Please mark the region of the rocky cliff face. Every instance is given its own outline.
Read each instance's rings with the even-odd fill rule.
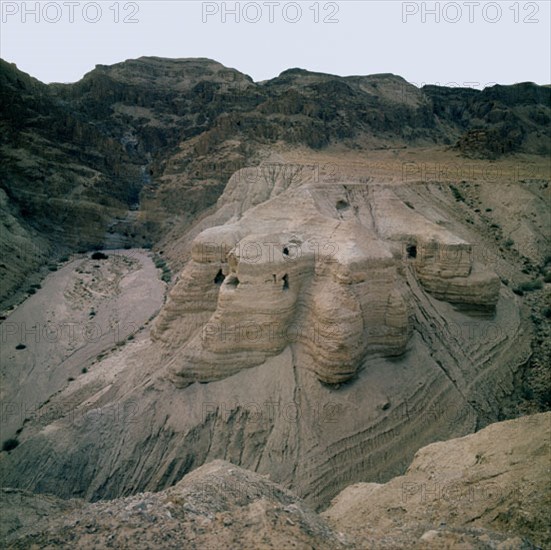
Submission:
[[[265,176],[252,186],[246,170],[235,173],[214,210],[195,224],[189,259],[154,325],[151,340],[145,329],[140,337],[92,365],[88,374],[55,395],[45,407],[55,407],[55,420],[42,413],[28,419],[22,427],[19,446],[2,459],[3,483],[61,495],[98,499],[169,487],[191,469],[221,457],[264,474],[300,493],[312,506],[323,507],[342,487],[364,478],[381,482],[398,473],[420,445],[452,435],[462,435],[500,417],[523,364],[530,355],[530,333],[515,296],[488,268],[476,264],[469,241],[458,236],[462,224],[439,225],[445,217],[435,202],[428,209],[421,198],[404,203],[402,185],[353,184],[270,174],[264,165]],[[140,407],[137,418],[111,414],[111,410],[130,412]],[[47,459],[51,465],[46,471],[39,466]]]
[[[388,188],[375,187],[373,193],[375,199],[373,202],[374,222],[382,236],[401,244],[406,256],[411,262],[421,284],[433,295],[439,299],[454,303],[493,308],[498,301],[500,281],[496,274],[474,262],[472,245],[411,209]]]
[[[263,84],[208,60],[165,60],[145,58],[109,67],[99,67],[75,85],[42,85],[3,63],[2,122],[9,138],[2,143],[5,171],[0,206],[5,210],[2,270],[8,274],[4,296],[18,288],[23,273],[33,270],[55,252],[54,242],[69,252],[76,246],[150,244],[176,267],[177,278],[150,334],[148,325],[137,331],[134,339],[101,354],[77,380],[60,383],[45,402],[22,405],[17,448],[0,454],[2,484],[91,501],[171,488],[187,473],[213,460],[224,459],[264,475],[301,495],[312,507],[323,508],[345,487],[358,481],[383,482],[400,473],[423,444],[466,434],[506,416],[515,415],[525,365],[536,355],[540,373],[550,350],[542,345],[550,331],[544,308],[550,285],[526,297],[517,285],[548,274],[546,251],[548,176],[521,178],[511,171],[495,180],[404,178],[403,163],[429,158],[461,159],[456,151],[399,149],[436,143],[453,145],[486,107],[487,92],[416,89],[393,75],[341,78],[293,69]],[[547,89],[526,84],[527,100],[494,99],[510,113],[547,113]],[[375,148],[385,147],[392,163],[388,178],[379,177]],[[531,152],[546,132],[536,123],[518,147]],[[23,247],[32,239],[42,251],[18,256],[13,246]],[[291,160],[291,153],[315,160],[300,167]],[[511,162],[535,165],[539,158],[517,156]],[[63,301],[59,321],[71,321]],[[546,390],[540,387],[540,404],[546,404]]]
[[[363,483],[349,487],[333,500],[331,507],[322,515],[333,528],[355,536],[361,547],[402,548],[516,548],[546,548],[551,543],[551,534],[547,518],[550,507],[548,465],[550,426],[551,417],[549,413],[492,425],[477,433],[463,438],[432,444],[420,450],[405,473],[385,484]],[[498,540],[492,543],[492,535],[485,530],[509,534],[508,541]],[[385,542],[378,540],[384,534]]]
[[[499,297],[500,281],[496,274],[474,265],[471,245],[406,206],[389,187],[323,182],[294,185],[291,179],[265,177],[262,185],[268,190],[259,196],[268,199],[245,212],[238,220],[230,218],[226,224],[207,229],[197,236],[192,245],[191,258],[153,329],[153,337],[172,347],[171,371],[177,384],[184,386],[194,381],[208,382],[230,376],[242,369],[260,364],[293,344],[299,361],[313,370],[322,382],[336,384],[352,379],[368,355],[375,353],[390,356],[404,354],[410,335],[410,300],[407,296],[405,271],[410,271],[432,295],[449,302],[494,309]],[[235,195],[245,196],[249,187],[247,173],[238,172],[217,204],[222,213],[229,208]]]
[[[536,86],[531,83],[521,83],[511,86],[496,85],[486,88],[481,92],[467,89],[426,86],[422,89],[432,100],[434,113],[462,129],[462,135],[454,146],[465,155],[470,157],[497,158],[504,154],[521,151],[547,155],[550,154],[549,133],[551,90],[548,86]]]
[[[421,146],[456,143],[465,154],[487,156],[519,151],[547,154],[550,88],[526,84],[507,87],[496,86],[484,91],[427,87],[420,90],[394,74],[342,77],[292,69],[269,81],[256,84],[247,76],[207,59],[174,60],[146,57],[110,66],[98,66],[75,85],[44,85],[6,62],[0,63],[1,149],[3,172],[2,187],[8,199],[10,212],[45,238],[45,251],[20,254],[20,264],[4,268],[7,276],[0,300],[12,295],[20,282],[49,256],[54,259],[67,252],[99,246],[150,245],[176,229],[181,235],[198,215],[216,202],[230,176],[241,166],[255,165],[265,157],[267,150],[284,144],[320,149],[336,143],[348,148]],[[5,255],[15,254],[8,240],[2,246]],[[27,248],[33,247],[29,237],[25,237]],[[140,209],[129,217],[129,209]]]
[[[95,548],[145,548],[158,547],[163,549],[240,547],[245,548],[305,548],[314,546],[323,550],[351,548],[345,536],[330,529],[326,523],[297,497],[268,479],[223,461],[214,461],[189,475],[174,487],[162,493],[147,493],[124,499],[103,502],[90,505],[80,500],[63,501],[59,499],[6,489],[2,490],[2,503],[8,505],[2,517],[0,535],[13,549],[38,545],[48,549],[52,545],[64,545],[91,546]]]

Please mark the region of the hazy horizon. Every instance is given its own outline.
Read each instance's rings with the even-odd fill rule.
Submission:
[[[431,84],[480,88],[496,83],[509,84],[529,81],[542,85],[551,84],[550,29],[550,4],[546,2],[387,2],[375,1],[353,2],[150,2],[5,2],[1,4],[2,32],[0,36],[0,56],[42,82],[75,83],[98,64],[109,65],[141,57],[186,58],[207,57],[250,76],[256,82],[274,78],[286,69],[297,68],[342,76],[393,73],[416,85]]]
[[[510,83],[494,82],[483,83],[481,86],[469,85],[469,83],[445,82],[411,82],[405,79],[408,83],[416,86],[420,88],[425,85],[436,85],[446,87],[460,87],[482,89],[496,85],[510,85],[526,83],[533,83],[542,86],[551,86],[551,83],[537,83],[532,80],[528,80]],[[295,69],[302,70],[313,73],[326,74],[333,76],[345,77],[364,76],[375,76],[385,74],[391,74],[398,77],[404,78],[402,75],[394,73],[346,74],[339,75],[334,73],[326,73],[322,71],[312,71],[304,67],[289,67],[279,73],[262,80],[255,80],[253,77],[253,81],[257,84],[276,78],[286,71]],[[165,59],[177,61],[196,59],[208,59],[212,61],[220,63],[217,59],[196,57],[184,58],[176,58],[144,55],[137,58],[128,58],[106,66],[111,66],[143,58],[150,58]],[[45,82],[41,80],[31,73],[26,73],[45,84],[74,84],[78,82],[98,66],[103,64],[97,64],[86,72],[78,79],[74,81],[66,82],[55,81]],[[237,70],[243,74],[252,78],[252,76],[240,71],[238,67],[232,67],[222,64],[227,68]],[[18,69],[24,71],[16,63],[3,59],[9,63],[15,63]]]

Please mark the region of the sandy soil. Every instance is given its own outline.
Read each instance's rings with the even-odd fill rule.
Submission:
[[[1,405],[0,428],[2,441],[13,436],[27,418],[31,416],[53,395],[79,376],[83,376],[97,358],[122,345],[130,335],[137,333],[162,305],[166,286],[159,278],[159,273],[147,251],[138,249],[106,251],[108,258],[103,260],[91,260],[91,254],[72,260],[59,270],[48,275],[39,289],[0,324],[0,395]]]

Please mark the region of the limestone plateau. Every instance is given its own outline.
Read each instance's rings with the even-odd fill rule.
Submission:
[[[263,83],[208,59],[165,59],[149,57],[96,68],[75,84],[44,84],[0,60],[1,347],[0,356],[2,535],[8,548],[52,547],[271,548],[538,548],[549,544],[548,452],[551,295],[550,217],[551,87],[527,83],[480,90],[426,86],[420,89],[391,74],[342,77],[293,69]],[[427,502],[428,482],[448,491]],[[449,498],[449,484],[460,484],[459,496]]]

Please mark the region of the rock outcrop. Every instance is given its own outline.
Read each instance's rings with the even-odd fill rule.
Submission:
[[[388,188],[374,187],[373,213],[376,227],[382,236],[400,243],[403,248],[404,255],[412,264],[419,280],[426,290],[439,299],[454,303],[492,308],[496,305],[499,294],[500,281],[497,275],[474,261],[472,245],[421,215],[413,211]]]
[[[361,547],[378,548],[421,548],[425,549],[456,548],[547,548],[551,543],[551,531],[548,520],[551,505],[549,467],[551,412],[491,425],[477,433],[466,437],[432,444],[419,451],[404,475],[395,478],[385,484],[361,483],[348,487],[333,500],[330,508],[321,515],[335,528],[353,536]],[[487,530],[507,535],[501,538],[493,536]]]
[[[519,370],[531,354],[531,337],[515,296],[504,284],[487,300],[479,290],[457,294],[432,295],[428,283],[447,285],[449,280],[473,281],[469,255],[455,255],[424,271],[408,249],[412,243],[441,242],[463,249],[471,244],[460,223],[443,225],[439,203],[419,198],[398,199],[406,186],[337,181],[268,170],[256,170],[267,177],[250,181],[252,168],[234,175],[216,206],[189,231],[189,258],[154,324],[151,340],[146,329],[90,366],[86,375],[63,387],[20,425],[18,448],[1,455],[0,469],[5,485],[94,500],[168,488],[193,469],[220,458],[264,474],[300,494],[311,506],[322,507],[346,485],[361,480],[384,481],[401,472],[419,446],[447,437],[464,435],[500,417],[515,386]],[[392,221],[405,205],[409,216],[404,227]],[[473,305],[485,307],[485,315],[472,316]],[[456,300],[467,301],[467,307],[457,307]],[[414,201],[415,211],[402,201]]]
[[[191,473],[173,487],[163,492],[138,494],[132,497],[90,504],[76,499],[66,501],[48,496],[38,496],[28,492],[8,489],[0,490],[2,513],[0,521],[0,537],[7,547],[15,549],[39,546],[43,548],[64,547],[123,548],[145,549],[154,547],[162,549],[180,549],[184,548],[211,549],[231,548],[258,549],[316,548],[327,550],[352,548],[345,536],[331,530],[323,520],[295,495],[263,477],[223,461],[214,461]]]
[[[470,244],[407,207],[389,187],[340,183],[304,183],[297,187],[279,177],[271,182],[264,176],[256,197],[249,204],[250,208],[240,215],[234,215],[224,224],[204,230],[193,241],[190,261],[185,268],[153,330],[153,337],[164,342],[174,350],[169,368],[177,385],[183,387],[195,381],[209,382],[230,376],[242,369],[258,365],[293,344],[298,360],[314,370],[320,381],[331,384],[342,383],[354,377],[367,355],[376,353],[385,356],[399,355],[405,352],[411,331],[404,273],[411,268],[425,289],[439,299],[455,303],[494,309],[499,296],[500,282],[496,274],[474,265]],[[219,211],[231,208],[238,180],[243,188],[250,187],[246,174],[234,175],[226,193],[219,200]]]
[[[0,154],[3,171],[2,187],[10,201],[6,207],[0,202],[1,215],[15,215],[20,225],[30,225],[38,237],[25,237],[25,246],[31,248],[37,239],[45,240],[43,250],[9,269],[0,293],[0,302],[12,297],[23,280],[39,266],[75,251],[102,247],[145,246],[158,242],[169,243],[176,233],[178,237],[208,208],[216,203],[232,173],[241,167],[256,164],[266,157],[266,150],[288,145],[320,150],[336,144],[347,150],[398,147],[458,144],[460,152],[473,156],[498,156],[512,152],[549,154],[550,88],[529,83],[478,90],[429,86],[420,89],[394,74],[342,77],[291,68],[272,80],[256,83],[248,76],[208,59],[168,59],[144,57],[109,66],[99,65],[75,84],[44,84],[0,59]],[[8,255],[14,250],[0,241],[0,253]],[[170,259],[180,267],[178,256]]]
[[[548,175],[533,173],[544,161],[534,156],[499,161],[505,181],[498,194],[479,161],[445,182],[426,174],[423,163],[462,163],[456,150],[443,150],[473,126],[482,111],[489,113],[488,125],[506,111],[522,118],[525,138],[514,149],[534,154],[547,134],[548,88],[526,85],[520,102],[492,92],[417,88],[392,75],[345,78],[292,70],[262,84],[212,61],[144,58],[110,67],[99,67],[77,84],[43,86],[9,65],[1,64],[3,191],[0,206],[7,237],[2,242],[3,297],[19,287],[22,274],[55,257],[56,243],[67,253],[75,247],[151,244],[178,277],[149,337],[149,324],[124,345],[105,349],[69,382],[60,363],[28,362],[29,380],[49,379],[53,389],[31,405],[8,387],[3,399],[19,412],[11,425],[20,445],[0,455],[0,471],[4,485],[93,501],[167,489],[195,468],[221,458],[265,475],[300,494],[314,508],[324,507],[341,489],[357,481],[383,482],[400,473],[421,445],[473,432],[488,423],[517,414],[522,373],[548,332],[542,329],[534,338],[524,305],[533,300],[534,319],[546,328],[545,294]],[[543,288],[521,298],[514,285],[533,280]],[[40,253],[16,256],[29,240],[40,246]],[[98,312],[101,297],[92,291],[86,305]],[[74,322],[60,301],[59,322]],[[14,381],[20,374],[16,363],[6,364]],[[403,179],[405,162],[413,164],[412,178]],[[140,305],[128,299],[128,315]],[[542,382],[540,403],[549,402]]]

